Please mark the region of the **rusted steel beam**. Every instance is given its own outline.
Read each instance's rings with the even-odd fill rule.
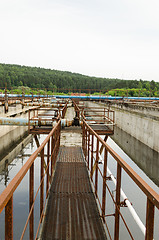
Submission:
[[[27,106],[35,106],[46,107],[57,108],[62,107],[63,109],[64,105],[62,104],[57,104],[59,103],[54,104],[50,103],[22,103],[22,105]]]
[[[13,238],[13,197],[12,195],[8,202],[5,208],[5,240],[12,240]]]
[[[29,209],[31,210],[33,202],[34,202],[34,161],[32,165],[30,168],[30,184],[29,193],[30,191],[29,198]],[[34,208],[33,208],[30,218],[29,226],[29,230],[30,240],[33,240],[34,238]]]
[[[38,119],[32,118],[31,120],[29,116],[29,120],[24,118],[12,118],[4,117],[0,117],[0,125],[9,125],[26,126],[55,126],[57,123],[57,121],[53,121],[49,119],[45,119],[39,118]],[[61,122],[62,127],[67,127],[72,126],[73,121],[70,121],[66,119],[62,119]]]
[[[147,204],[146,219],[146,231],[145,240],[153,240],[154,226],[154,205],[148,198],[147,200]]]
[[[93,133],[95,137],[96,137],[107,150],[111,155],[120,165],[123,169],[132,179],[137,185],[145,194],[158,209],[159,209],[159,194],[152,189],[135,171],[117,154],[107,143],[105,143],[103,139],[89,126],[85,120],[83,120],[84,123],[89,129],[92,135]]]
[[[34,138],[38,149],[40,146],[40,144],[38,138],[36,134],[34,134]],[[47,165],[44,159],[44,169],[46,170],[47,169]],[[51,183],[51,176],[49,174],[49,180]],[[41,154],[43,152],[40,152],[40,156]],[[49,141],[50,141],[50,140],[49,139]]]
[[[118,162],[117,167],[117,178],[116,193],[116,200],[115,215],[115,225],[114,236],[114,240],[118,240],[119,238],[119,223],[120,217],[119,213],[120,207],[120,197],[121,181],[121,167]]]
[[[38,155],[47,143],[50,138],[54,133],[56,129],[57,128],[58,128],[61,123],[61,120],[59,120],[59,122],[57,124],[48,135],[41,145],[40,146],[32,155],[23,166],[17,174],[8,185],[6,189],[4,190],[0,196],[0,214],[4,208],[5,207],[12,196],[14,192],[26,174],[30,168],[35,159],[39,156]]]
[[[101,147],[99,151],[99,152],[101,155],[104,148],[104,145],[101,145]],[[108,135],[106,135],[104,139],[105,143],[107,141],[108,137]]]
[[[55,135],[52,135],[51,140],[51,178],[53,173],[53,169],[54,155],[55,141]]]
[[[82,150],[84,150],[84,125],[82,125]]]
[[[83,131],[82,141],[83,145],[83,151],[85,157],[85,144],[86,146],[85,139],[85,125],[83,125],[82,129],[83,127]]]
[[[38,138],[36,134],[34,134],[34,138],[36,143],[37,148],[39,148],[40,144]]]
[[[28,115],[28,133],[30,133],[30,110],[29,108]]]
[[[7,113],[8,111],[8,99],[7,90],[7,86],[5,86],[5,95],[4,108],[4,112]]]
[[[87,129],[85,125],[85,159],[87,159]]]
[[[103,174],[103,185],[102,200],[102,215],[104,223],[105,221],[105,217],[104,217],[106,213],[105,214],[106,204],[106,183],[107,169],[107,165],[108,153],[105,147],[104,155],[104,159]]]
[[[41,215],[43,210],[44,196],[44,182],[43,178],[44,174],[44,147],[41,152],[41,178],[40,176],[41,181],[40,194],[40,217]]]
[[[50,139],[49,139],[47,147],[47,174],[46,187],[46,193],[48,191],[49,187],[49,167],[50,153]]]
[[[92,137],[91,148],[91,173],[90,174],[91,180],[93,180],[93,176],[92,178],[93,174],[93,159],[94,145],[94,136],[92,133]]]
[[[96,165],[95,174],[95,194],[97,197],[98,187],[98,167],[99,153],[99,141],[97,138],[96,152],[96,158],[95,167]]]
[[[88,130],[88,143],[87,154],[88,158],[87,159],[88,168],[89,170],[89,166],[90,154],[90,132]]]

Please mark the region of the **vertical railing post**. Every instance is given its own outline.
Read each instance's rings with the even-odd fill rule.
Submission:
[[[105,212],[106,198],[106,182],[107,168],[107,163],[108,153],[106,148],[105,147],[104,154],[104,159],[103,174],[103,186],[102,201],[102,214],[103,220],[105,223]]]
[[[104,109],[104,124],[106,120],[105,111],[105,107]]]
[[[84,153],[84,123],[83,121],[82,130],[82,149]]]
[[[91,180],[93,180],[93,160],[94,146],[94,135],[92,132],[92,136],[91,149]]]
[[[51,138],[51,177],[53,173],[53,165],[54,151],[54,133]]]
[[[28,115],[28,133],[30,133],[30,110],[29,108]]]
[[[5,87],[5,95],[4,108],[4,112],[7,113],[8,111],[8,101],[7,88],[7,84]]]
[[[83,121],[83,153],[85,157],[85,143],[86,145],[85,138],[85,133],[86,135],[85,127],[85,123]]]
[[[96,166],[95,173],[95,194],[97,197],[98,185],[98,168],[99,154],[99,141],[97,138],[96,152],[96,159],[95,160],[96,164],[95,168]]]
[[[22,105],[22,110],[24,107],[24,101],[25,103],[24,99],[25,95],[24,91],[24,87],[22,87],[22,99],[21,97]]]
[[[89,165],[90,153],[89,155],[90,151],[90,131],[88,131],[88,144],[87,148],[88,146],[87,151],[87,156],[88,154],[87,162],[88,166],[87,164],[89,170]]]
[[[57,130],[55,130],[55,140],[54,153],[53,167],[54,168],[55,163],[57,155],[57,145],[58,143],[57,138],[58,138],[57,134]]]
[[[30,168],[30,188],[29,190],[30,194],[29,199],[29,209],[31,210],[34,199],[34,161],[32,165]],[[33,240],[34,238],[34,208],[33,208],[30,218],[29,226],[30,236],[30,240]]]
[[[120,217],[119,213],[120,207],[120,197],[121,181],[121,165],[120,167],[119,163],[117,163],[117,177],[116,192],[116,200],[115,215],[115,225],[114,236],[114,240],[118,240],[119,238],[119,223]]]
[[[87,141],[87,131],[86,124],[84,128],[85,132],[85,137],[84,135],[85,139],[84,142],[85,140],[85,145],[84,149],[85,161],[86,159],[86,155]]]
[[[42,181],[44,175],[44,147],[41,152],[41,178],[42,184],[41,182],[40,193],[40,216],[41,216],[43,209],[44,194],[44,181]]]
[[[146,231],[145,240],[153,240],[154,224],[154,206],[152,202],[147,198],[147,205],[146,220]]]
[[[12,240],[13,238],[13,195],[8,202],[5,208],[5,240]]]
[[[46,188],[46,192],[48,192],[49,186],[49,166],[50,152],[50,138],[47,145],[47,175]]]
[[[61,128],[61,124],[59,124],[58,129],[58,145],[57,154],[58,154],[60,146],[60,134]]]
[[[114,128],[115,118],[115,112],[114,111],[112,112],[113,116],[113,130],[114,132]]]

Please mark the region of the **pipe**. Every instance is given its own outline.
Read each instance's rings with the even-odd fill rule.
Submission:
[[[22,105],[27,106],[34,106],[47,107],[56,107],[56,108],[60,107],[64,107],[64,104],[60,104],[56,103],[55,104],[49,103],[22,103]]]
[[[144,235],[146,234],[146,230],[145,226],[140,219],[135,210],[132,206],[132,205],[125,194],[121,188],[120,193],[121,191],[121,195],[125,203],[133,217],[135,221]],[[115,178],[107,166],[107,171],[115,186],[116,186],[117,182],[116,184],[116,180]],[[104,161],[100,153],[99,152],[99,157],[102,162],[104,162]]]
[[[25,95],[25,97],[32,98],[32,97],[36,98],[40,97],[42,98],[46,97],[45,98],[49,97],[51,98],[55,97],[53,98],[70,99],[75,99],[92,100],[125,100],[129,99],[134,100],[132,99],[137,100],[159,100],[159,97],[121,97],[105,96],[77,96],[61,95],[47,95],[49,96],[45,95]],[[24,95],[20,94],[8,94],[8,97],[21,97]],[[0,94],[0,97],[4,97],[4,94]]]
[[[28,126],[29,122],[29,120],[28,119],[20,118],[13,118],[3,117],[5,118],[0,117],[0,125],[11,125],[16,126],[14,125],[19,126]],[[55,121],[51,121],[50,119],[46,120],[35,119],[31,119],[30,122],[30,126],[55,126],[57,122]],[[66,119],[61,119],[61,126],[63,127],[67,127],[72,126],[73,121],[70,121]]]

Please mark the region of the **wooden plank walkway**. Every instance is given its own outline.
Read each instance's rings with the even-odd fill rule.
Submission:
[[[106,239],[106,236],[98,210],[96,202],[90,183],[86,166],[83,157],[82,152],[80,147],[60,147],[54,178],[52,184],[47,206],[46,215],[44,221],[42,232],[40,239],[44,240],[49,239],[66,239],[70,240],[95,239]]]

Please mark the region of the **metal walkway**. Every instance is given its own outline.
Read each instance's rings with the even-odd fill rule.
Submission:
[[[70,239],[74,240],[79,239],[79,240],[84,239],[106,239],[105,231],[104,230],[97,206],[94,194],[93,194],[88,175],[87,169],[82,155],[82,151],[80,147],[60,147],[55,173],[52,184],[49,196],[48,203],[41,236],[40,239]]]

